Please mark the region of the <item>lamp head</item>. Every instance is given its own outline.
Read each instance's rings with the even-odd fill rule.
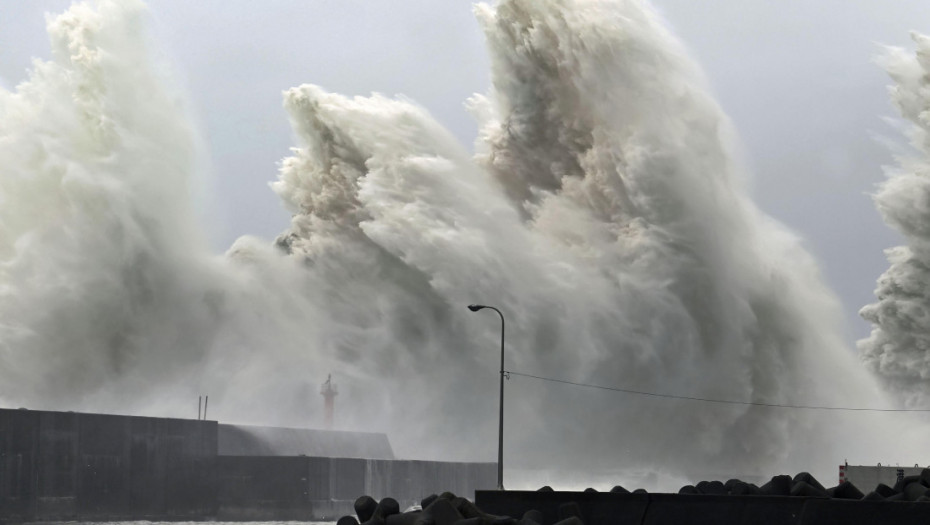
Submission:
[[[472,305],[468,305],[468,309],[472,311],[472,312],[476,312],[482,309],[486,308],[486,305],[473,304]]]

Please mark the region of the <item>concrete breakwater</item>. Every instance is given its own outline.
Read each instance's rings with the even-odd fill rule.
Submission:
[[[418,501],[422,494],[440,490],[452,490],[465,494],[496,485],[496,464],[396,460],[384,435],[259,427],[234,427],[209,421],[62,412],[0,409],[0,523],[40,521],[183,520],[329,520],[352,511],[357,494],[392,495],[408,505]],[[302,449],[313,454],[337,454],[357,457],[328,457],[301,453]]]

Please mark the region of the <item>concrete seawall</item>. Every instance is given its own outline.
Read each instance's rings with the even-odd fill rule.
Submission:
[[[338,432],[330,436],[321,431],[251,427],[251,435],[275,437],[267,443],[238,438],[233,447],[239,453],[257,450],[259,455],[219,455],[217,422],[207,421],[60,412],[0,409],[0,523],[11,522],[80,520],[87,521],[122,520],[320,520],[352,512],[352,505],[359,494],[391,495],[408,506],[430,492],[455,491],[472,497],[475,490],[495,486],[496,463],[458,463],[405,460],[266,455],[283,441],[291,453],[306,445],[307,450],[370,451],[392,458],[389,444],[376,435]],[[347,441],[359,445],[347,448]]]
[[[0,519],[29,521],[78,517],[82,519],[153,518],[195,518],[213,513],[215,505],[216,422],[204,421],[20,410],[0,410]]]

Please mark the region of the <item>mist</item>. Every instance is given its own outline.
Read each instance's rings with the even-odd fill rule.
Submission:
[[[474,155],[415,102],[399,96],[344,97],[309,83],[284,90],[282,102],[296,141],[271,188],[293,216],[276,240],[240,237],[222,257],[211,253],[191,198],[208,165],[184,95],[148,38],[145,6],[138,2],[78,4],[48,22],[52,59],[35,62],[27,80],[0,98],[0,404],[27,408],[192,417],[197,395],[210,395],[210,418],[233,423],[320,426],[323,414],[317,388],[329,372],[338,384],[337,427],[387,433],[399,458],[490,461],[496,455],[499,319],[487,312],[470,313],[467,303],[494,304],[507,318],[507,370],[569,381],[693,397],[781,404],[885,408],[894,406],[844,342],[840,306],[796,236],[759,211],[748,198],[734,129],[712,97],[700,69],[647,3],[636,1],[507,0],[475,7],[491,61],[491,88],[467,101],[480,126]],[[550,469],[546,479],[599,479],[608,473],[641,477],[660,487],[659,477],[766,475],[807,470],[828,479],[846,456],[874,463],[892,452],[882,444],[895,435],[894,454],[919,462],[919,426],[905,414],[833,413],[638,397],[513,377],[506,383],[506,459],[508,469]]]

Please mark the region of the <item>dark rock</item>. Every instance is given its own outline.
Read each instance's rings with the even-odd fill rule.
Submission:
[[[817,489],[825,494],[827,489],[815,478],[811,474],[807,472],[798,473],[793,479],[791,483],[796,484],[800,482],[803,482]]]
[[[417,525],[421,520],[421,511],[410,511],[412,512],[399,513],[388,516],[385,520],[385,525]]]
[[[926,496],[922,496],[915,501],[917,502],[923,503],[927,502],[930,502],[930,497]]]
[[[648,493],[645,489],[639,488],[637,488],[631,493],[636,494],[646,494]]]
[[[452,525],[456,522],[464,518],[453,505],[450,500],[440,496],[426,508],[422,510],[421,515],[422,519],[428,519],[433,521],[435,525]]]
[[[374,517],[373,517],[369,520],[362,523],[361,525],[386,525],[386,523],[384,519],[376,516]]]
[[[926,496],[930,493],[930,489],[918,482],[920,481],[915,481],[906,485],[903,491],[903,496],[905,501],[917,501],[922,496]]]
[[[784,475],[778,475],[773,477],[770,481],[763,485],[760,489],[761,493],[767,495],[771,495],[786,496],[790,495],[792,481],[791,477]]]
[[[491,521],[484,517],[473,517],[459,520],[453,525],[491,525]]]
[[[448,491],[445,491],[438,496],[440,499],[453,500],[457,497],[456,495]]]
[[[347,515],[340,518],[336,523],[336,525],[358,525],[359,523],[357,519],[353,516]]]
[[[628,494],[631,492],[630,491],[619,485],[617,485],[610,489],[610,493]]]
[[[920,483],[926,486],[930,487],[930,468],[926,468],[921,471],[919,478]]]
[[[684,485],[678,492],[678,494],[683,494],[698,495],[702,493],[696,488],[692,485]]]
[[[571,517],[583,518],[580,506],[575,502],[570,502],[559,505],[558,510],[558,517],[561,521]]]
[[[791,496],[806,497],[820,497],[829,498],[830,496],[824,488],[811,485],[804,481],[798,481],[793,484],[790,493]]]
[[[489,516],[479,509],[470,501],[465,498],[458,497],[450,501],[453,505],[464,518],[487,517]]]
[[[518,520],[509,516],[489,516],[491,525],[517,525]]]
[[[583,490],[584,493],[597,493],[598,491],[596,489],[589,487]]]
[[[724,486],[728,493],[732,493],[733,489],[734,486],[740,483],[743,483],[743,481],[733,478],[735,479],[730,479],[724,483]]]
[[[727,491],[725,485],[719,481],[701,481],[696,485],[696,489],[701,493],[707,495],[726,495]]]
[[[748,495],[757,495],[761,494],[761,489],[757,486],[751,483],[740,482],[734,484],[730,490],[730,494],[735,495],[743,496]]]
[[[432,494],[421,500],[421,509],[425,509],[427,507],[438,498],[438,495],[434,494]]]
[[[885,501],[905,501],[904,498],[904,494],[899,492],[898,492],[886,498],[885,497]]]
[[[354,509],[360,522],[365,522],[371,519],[378,504],[374,499],[369,496],[365,495],[357,499],[354,504]]]
[[[531,519],[523,518],[517,522],[517,525],[542,525],[541,523],[533,520]]]
[[[584,525],[583,521],[577,516],[573,516],[559,521],[553,525]]]
[[[532,509],[525,512],[522,517],[522,520],[530,520],[535,522],[539,524],[542,524],[544,520],[544,516],[542,512],[536,509]]]
[[[833,488],[832,497],[840,499],[849,499],[856,500],[861,499],[865,496],[857,487],[850,482],[845,481]]]
[[[400,510],[399,502],[394,499],[389,497],[384,497],[378,504],[373,513],[372,517],[378,517],[386,519],[389,516],[401,513]]]
[[[545,485],[537,490],[537,492],[553,492],[553,488],[551,486]]]
[[[880,495],[884,498],[887,498],[895,494],[896,492],[893,488],[883,483],[879,483],[876,487],[874,491],[875,492]]]
[[[867,494],[863,497],[863,501],[882,501],[886,499],[876,491],[872,491]]]

